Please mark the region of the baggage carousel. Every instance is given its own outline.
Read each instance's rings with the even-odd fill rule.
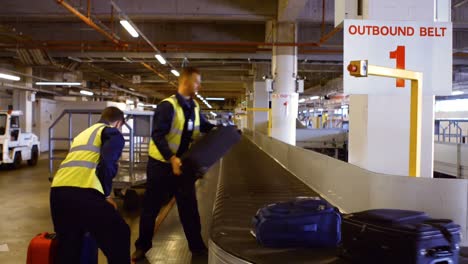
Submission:
[[[248,263],[332,263],[336,264],[349,262],[338,257],[338,249],[314,249],[308,248],[296,249],[276,249],[266,248],[258,244],[251,233],[251,220],[259,208],[274,202],[292,199],[298,196],[317,196],[319,195],[299,180],[286,169],[247,138],[243,137],[242,141],[229,152],[220,163],[213,167],[203,179],[197,183],[197,193],[202,225],[202,234],[209,247],[209,258],[192,258],[187,246],[176,208],[171,211],[153,240],[153,249],[148,252],[146,261],[140,263],[175,263],[209,264]],[[468,264],[468,249],[462,248],[460,264]],[[132,230],[132,237],[137,237],[138,219],[133,219]]]
[[[240,143],[224,158],[221,164],[217,195],[215,202],[209,246],[210,251],[209,263],[334,263],[348,263],[338,257],[338,249],[312,249],[308,248],[298,249],[273,249],[263,247],[257,243],[251,232],[251,220],[259,208],[271,203],[290,199],[300,196],[320,196],[299,180],[286,169],[256,146],[248,139],[244,137]]]

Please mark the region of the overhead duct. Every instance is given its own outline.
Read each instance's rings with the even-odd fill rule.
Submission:
[[[39,49],[17,49],[16,52],[22,64],[26,65],[35,66],[39,66],[48,65],[52,64],[52,63],[47,53]]]
[[[322,95],[324,96],[328,94],[333,92],[336,93],[342,93],[343,91],[343,76],[336,78],[330,80],[323,85],[318,85],[305,89],[304,93],[307,94]]]
[[[110,88],[123,92],[124,92],[128,94],[136,96],[146,98],[144,99],[148,99],[148,96],[144,94],[136,92],[131,91],[127,89],[116,86],[118,85],[112,84],[111,83]]]

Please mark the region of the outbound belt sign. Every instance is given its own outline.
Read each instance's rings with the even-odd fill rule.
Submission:
[[[392,95],[409,94],[410,89],[401,89],[410,87],[410,82],[398,78],[397,80],[377,77],[357,78],[351,76],[346,68],[352,60],[368,60],[370,64],[393,68],[404,69],[421,72],[423,73],[423,95],[450,95],[452,90],[452,23],[446,23],[377,21],[367,20],[344,20],[344,93],[349,94],[381,94]]]

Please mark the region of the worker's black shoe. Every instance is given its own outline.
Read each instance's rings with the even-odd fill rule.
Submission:
[[[145,259],[146,257],[146,252],[148,252],[141,249],[136,249],[134,253],[132,255],[132,261],[137,262]]]

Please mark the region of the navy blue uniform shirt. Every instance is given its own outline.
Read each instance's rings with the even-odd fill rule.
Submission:
[[[154,120],[153,124],[154,128],[152,135],[152,139],[160,152],[165,159],[168,160],[175,154],[177,157],[181,157],[189,148],[192,138],[193,130],[188,132],[187,125],[189,120],[195,121],[195,102],[191,98],[187,100],[177,92],[176,96],[178,103],[182,106],[185,117],[185,122],[180,146],[177,153],[173,153],[169,146],[165,136],[170,132],[175,111],[171,103],[165,101],[158,105],[157,109],[155,111]],[[206,120],[204,116],[200,112],[200,130],[203,134],[209,132],[214,126]]]
[[[102,144],[101,147],[100,159],[96,169],[96,174],[104,190],[104,194],[107,198],[111,194],[112,186],[112,182],[113,178],[117,175],[118,167],[118,160],[120,159],[125,142],[122,133],[116,128],[109,127],[105,127],[102,132],[101,137]],[[98,122],[108,124],[102,120]]]

